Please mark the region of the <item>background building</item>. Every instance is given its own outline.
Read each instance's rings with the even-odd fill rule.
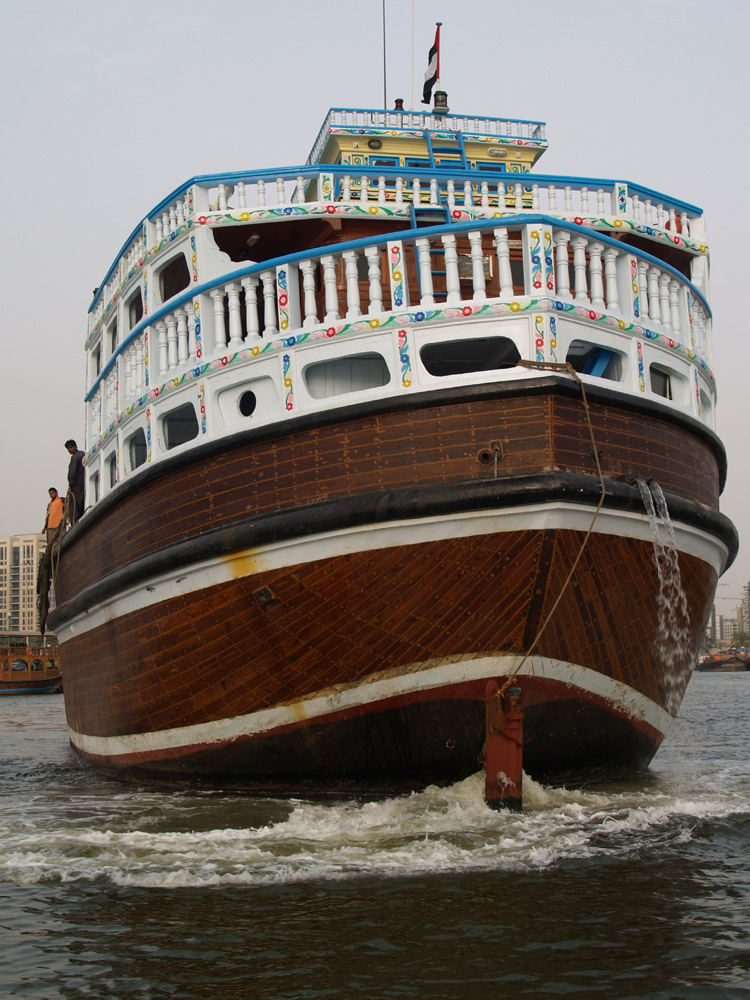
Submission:
[[[46,548],[46,536],[39,532],[14,536],[0,536],[0,631],[6,632],[39,633],[36,584],[39,561]]]

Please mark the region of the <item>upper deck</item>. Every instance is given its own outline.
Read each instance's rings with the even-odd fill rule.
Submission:
[[[372,398],[424,391],[443,385],[530,377],[515,361],[570,361],[584,379],[663,404],[713,427],[715,390],[711,369],[711,315],[708,300],[708,257],[702,213],[698,207],[625,180],[544,175],[531,170],[546,146],[544,123],[420,113],[331,109],[304,166],[193,177],[156,206],[134,229],[103,281],[90,308],[87,342],[87,432],[88,504],[115,488],[120,479],[176,449],[241,429]]]

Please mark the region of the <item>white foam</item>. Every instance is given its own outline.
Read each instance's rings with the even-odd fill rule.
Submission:
[[[300,800],[284,803],[211,795],[129,792],[109,797],[79,797],[59,803],[59,813],[51,813],[49,798],[18,801],[0,817],[0,836],[5,847],[0,862],[0,878],[22,883],[105,879],[117,885],[149,886],[256,885],[358,877],[362,875],[405,876],[445,871],[546,869],[565,860],[631,853],[688,841],[697,822],[750,812],[749,794],[655,788],[649,783],[574,790],[545,788],[524,775],[524,812],[515,814],[490,810],[483,801],[483,773],[479,773],[447,788],[431,787],[420,793],[373,802],[320,803]]]

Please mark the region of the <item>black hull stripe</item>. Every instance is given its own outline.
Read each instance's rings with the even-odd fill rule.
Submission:
[[[601,484],[596,477],[577,474],[552,473],[544,475],[492,480],[438,487],[432,486],[366,494],[353,498],[342,498],[248,519],[240,523],[207,530],[199,535],[164,547],[129,563],[92,584],[54,610],[49,617],[48,628],[53,629],[144,580],[214,558],[281,541],[366,525],[552,502],[596,505],[601,495]],[[694,501],[667,492],[666,497],[672,519],[703,531],[721,541],[729,551],[727,567],[734,561],[739,545],[738,533],[731,521],[722,514]],[[643,503],[637,485],[606,479],[605,509],[644,513]]]
[[[194,464],[248,445],[292,435],[308,429],[333,425],[389,413],[493,399],[553,395],[582,400],[581,389],[570,377],[545,376],[535,378],[438,389],[401,396],[380,398],[369,401],[307,414],[255,428],[251,428],[220,437],[163,459],[130,477],[104,498],[76,525],[63,541],[63,549],[67,540],[77,536],[132,493],[141,491],[147,483]],[[718,436],[698,420],[650,400],[636,398],[608,387],[599,387],[586,384],[586,394],[588,401],[653,417],[686,430],[709,445],[718,463],[720,493],[724,488],[727,470],[726,453]]]

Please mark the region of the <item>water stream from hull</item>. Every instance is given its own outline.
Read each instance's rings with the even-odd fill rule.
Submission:
[[[674,714],[679,706],[683,692],[686,672],[692,670],[697,651],[692,648],[688,602],[682,584],[674,531],[665,497],[659,484],[653,480],[647,482],[638,476],[637,483],[651,527],[654,552],[653,558],[657,573],[659,589],[656,596],[658,610],[656,652],[664,668],[664,678],[667,710]]]

